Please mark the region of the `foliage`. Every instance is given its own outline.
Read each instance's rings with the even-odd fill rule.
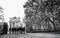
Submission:
[[[4,8],[0,7],[0,12],[3,13],[3,9]]]
[[[44,21],[45,21],[47,25],[47,22],[51,22],[53,25],[55,29],[54,18],[55,18],[60,16],[60,1],[58,0],[27,0],[29,1],[25,3],[24,8],[26,8],[25,11],[26,17],[25,15],[26,19],[26,23],[30,26],[34,25],[32,24],[36,24],[36,25],[41,27],[41,23]],[[43,24],[44,24],[44,23],[43,22]],[[48,23],[48,25],[49,25],[49,24]]]

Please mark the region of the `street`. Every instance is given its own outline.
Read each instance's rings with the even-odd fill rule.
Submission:
[[[20,34],[16,35],[12,34],[13,35],[9,34],[5,35],[1,35],[0,38],[60,38],[60,34],[56,34],[48,33],[28,33],[26,34]]]

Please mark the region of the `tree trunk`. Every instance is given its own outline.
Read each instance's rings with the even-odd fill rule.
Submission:
[[[54,27],[54,32],[56,29],[54,22],[54,18],[53,17],[53,22],[49,17],[48,20],[52,23]]]

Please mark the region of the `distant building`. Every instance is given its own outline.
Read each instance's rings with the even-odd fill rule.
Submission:
[[[21,20],[20,22],[20,17],[16,18],[18,17],[12,17],[11,19],[10,17],[9,25],[10,23],[10,28],[15,28],[22,27]]]

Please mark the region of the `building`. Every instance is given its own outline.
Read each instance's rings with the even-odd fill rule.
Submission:
[[[22,27],[21,20],[20,22],[20,17],[12,17],[12,19],[11,17],[9,21],[10,27],[11,28],[15,28]]]
[[[21,23],[20,18],[21,17],[13,17],[11,18],[10,18],[9,22],[10,26],[9,31],[10,34],[19,34],[21,32],[21,34],[23,30],[24,32],[25,34],[25,28],[23,24]],[[21,30],[21,29],[22,29],[22,30]]]

